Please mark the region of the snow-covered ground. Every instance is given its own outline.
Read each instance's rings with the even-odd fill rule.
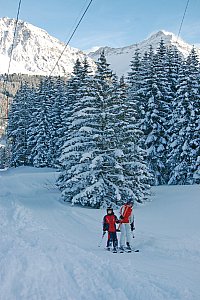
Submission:
[[[199,213],[200,209],[200,186],[166,186],[153,188],[151,202],[135,208],[136,229],[133,241],[133,247],[140,249],[139,253],[112,254],[104,250],[105,240],[101,248],[97,247],[102,233],[102,218],[105,211],[70,206],[59,201],[59,193],[54,186],[56,174],[52,169],[37,169],[23,167],[0,172],[0,300],[105,300],[109,299],[132,300],[200,300],[199,280],[200,276],[200,237],[199,233],[200,223]]]

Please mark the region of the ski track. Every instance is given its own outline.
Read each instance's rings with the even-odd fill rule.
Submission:
[[[195,266],[200,257],[200,243],[198,239],[195,244],[193,238],[186,237],[179,241],[169,242],[171,236],[148,236],[143,232],[137,232],[137,236],[133,241],[134,248],[140,248],[140,253],[110,253],[103,251],[104,241],[101,248],[97,248],[98,240],[101,236],[101,221],[104,212],[99,211],[99,220],[92,210],[74,209],[58,202],[58,194],[46,191],[40,182],[32,184],[30,188],[16,190],[16,186],[10,182],[6,190],[6,177],[0,176],[0,267],[0,300],[99,300],[103,299],[144,300],[196,300],[200,299],[198,292],[195,288],[199,272]],[[173,278],[173,271],[179,269],[181,275],[177,278]],[[186,257],[188,257],[188,262],[181,266]],[[166,264],[167,257],[171,257],[171,261]],[[188,265],[187,275],[183,274]],[[183,289],[183,282],[187,283]],[[29,204],[34,201],[34,205]],[[191,274],[195,275],[193,279]]]

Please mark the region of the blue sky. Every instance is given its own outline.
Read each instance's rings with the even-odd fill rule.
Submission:
[[[186,4],[187,0],[93,0],[92,4],[78,30],[70,43],[71,46],[84,50],[92,48],[94,46],[101,46],[122,47],[136,43],[146,38],[152,33],[162,29],[178,34],[179,28]],[[83,11],[89,2],[89,0],[26,0],[22,1],[20,15],[20,19],[28,22],[38,27],[45,29],[48,33],[62,41],[67,41]],[[180,36],[187,42],[193,44],[200,44],[200,0],[190,0]],[[17,13],[18,4],[18,0],[2,1],[0,9],[0,17],[6,17],[15,18]]]

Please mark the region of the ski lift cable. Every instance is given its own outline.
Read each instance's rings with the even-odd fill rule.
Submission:
[[[8,117],[8,96],[6,92],[6,85],[8,81],[9,77],[10,69],[12,58],[13,51],[14,47],[14,44],[16,36],[18,23],[20,10],[21,8],[21,4],[22,0],[19,0],[17,12],[15,27],[14,32],[13,39],[11,47],[10,57],[9,59],[8,70],[6,74],[6,77],[3,83],[3,88],[2,88],[6,98],[6,115],[7,116],[3,117],[3,113],[1,110],[1,117],[0,119],[7,119]]]
[[[14,32],[13,40],[11,48],[10,58],[9,63],[8,70],[7,74],[9,74],[10,70],[10,68],[12,57],[14,46],[14,44],[16,36],[17,28],[19,17],[20,10],[21,4],[21,0],[19,2],[17,14],[15,27]]]
[[[90,1],[83,13],[81,17],[73,31],[68,40],[65,46],[58,59],[56,63],[50,73],[49,76],[51,76],[57,65],[62,56],[70,42],[78,28],[83,19],[87,12],[89,8],[93,1],[94,0],[90,0]]]
[[[182,27],[185,17],[188,7],[189,3],[190,0],[187,0],[185,8],[182,19],[180,25],[177,37],[176,41],[176,45],[177,44],[181,31]]]
[[[88,2],[88,0],[85,0],[84,4],[83,4],[82,8],[76,18],[74,22],[69,31],[69,32],[66,37],[64,41],[64,44],[66,44],[69,36],[70,36],[71,31],[72,32],[76,25],[78,21],[81,17],[86,7],[86,5]]]

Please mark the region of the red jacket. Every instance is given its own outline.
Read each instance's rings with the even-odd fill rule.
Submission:
[[[114,216],[114,212],[113,214],[108,214],[104,216],[103,221],[103,231],[114,232],[116,232],[116,223],[118,223],[119,222],[116,216],[115,214]]]
[[[133,207],[132,207],[127,204],[125,204],[121,207],[120,212],[121,216],[123,217],[121,221],[121,223],[132,223],[134,218],[133,215]]]

